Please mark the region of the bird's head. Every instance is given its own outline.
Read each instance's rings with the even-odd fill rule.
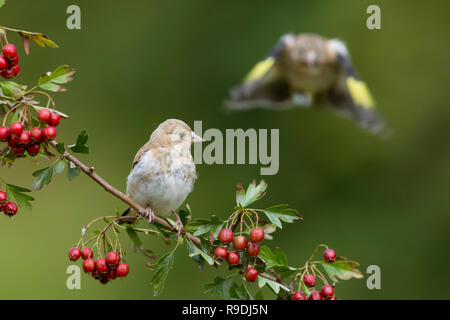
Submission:
[[[322,66],[327,63],[328,58],[327,54],[326,45],[326,39],[318,35],[312,34],[299,34],[292,45],[291,52],[293,61],[300,66],[310,69],[320,68]]]
[[[192,143],[205,141],[201,137],[194,133],[186,123],[180,120],[174,119],[168,119],[159,125],[157,129],[153,132],[150,139],[153,143],[158,144],[165,147],[170,147],[180,149],[189,149]]]

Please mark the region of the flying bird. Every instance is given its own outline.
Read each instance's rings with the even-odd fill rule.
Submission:
[[[131,171],[127,179],[127,194],[140,205],[146,208],[146,215],[150,224],[154,219],[155,214],[166,217],[172,214],[177,220],[179,235],[183,227],[182,223],[176,212],[177,208],[181,205],[192,190],[196,177],[196,170],[190,149],[192,143],[204,141],[201,137],[194,133],[185,122],[175,119],[169,119],[160,124],[152,133],[149,140],[138,151],[133,161]],[[128,208],[123,215],[127,215],[132,208]]]
[[[298,106],[311,106],[325,103],[338,113],[353,119],[361,126],[373,132],[378,133],[385,127],[384,122],[378,114],[375,108],[375,103],[364,81],[358,76],[356,72],[345,44],[337,39],[328,39],[316,34],[304,33],[297,35],[290,33],[282,36],[267,56],[253,67],[241,84],[231,89],[229,99],[224,103],[229,109],[238,110],[243,110],[257,107],[282,110]]]

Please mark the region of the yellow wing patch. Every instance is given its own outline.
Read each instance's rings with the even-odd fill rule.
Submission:
[[[269,57],[262,61],[261,61],[255,65],[245,78],[243,83],[246,83],[251,82],[255,80],[260,79],[270,70],[275,63],[275,59],[273,57]]]
[[[367,109],[372,108],[376,105],[375,104],[369,90],[364,82],[360,80],[358,80],[353,77],[349,77],[346,79],[346,83],[349,90],[351,96],[355,104],[360,105]]]

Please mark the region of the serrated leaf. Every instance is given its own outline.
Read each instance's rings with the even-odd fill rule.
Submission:
[[[80,175],[81,171],[82,170],[73,163],[74,162],[69,162],[69,166],[67,172],[69,182],[70,181],[72,181],[76,176]]]
[[[34,183],[33,186],[33,190],[38,190],[42,189],[43,186],[50,183],[52,179],[53,171],[53,167],[47,167],[42,169],[41,169],[34,172],[33,175],[37,178]]]
[[[37,44],[42,47],[48,46],[52,48],[58,48],[58,46],[51,40],[45,35],[41,33],[32,32],[21,30],[9,29],[11,30],[19,33],[19,34],[24,41],[24,42],[25,49],[28,55],[29,51],[29,46],[27,49],[25,39],[29,39],[33,41]]]
[[[273,252],[268,246],[262,245],[260,247],[260,251],[258,255],[259,258],[265,262],[266,266],[266,268],[270,269],[276,266],[287,267],[288,267],[288,264],[286,256],[282,250],[280,248],[276,247]]]
[[[4,96],[13,97],[11,98],[17,99],[21,98],[25,93],[25,91],[27,87],[25,85],[21,85],[15,82],[11,81],[2,81],[0,84],[1,89]]]
[[[128,235],[138,249],[141,251],[144,249],[143,246],[142,242],[136,232],[134,231],[132,226],[128,225],[126,227],[126,231]]]
[[[14,199],[19,208],[23,208],[29,210],[31,210],[32,206],[31,203],[34,199],[33,197],[25,193],[31,192],[31,190],[19,186],[8,184],[6,184],[5,192],[7,193],[8,199],[14,200],[12,199]]]
[[[279,228],[282,229],[282,225],[281,221],[283,221],[287,223],[293,223],[295,220],[302,219],[302,218],[301,214],[300,216],[297,210],[289,208],[287,204],[282,204],[280,205],[273,206],[271,207],[263,210],[264,213],[271,222]]]
[[[281,291],[279,290],[282,289],[288,292],[290,291],[290,289],[283,285],[279,283],[260,276],[258,276],[258,284],[259,288],[261,288],[265,285],[267,285],[273,290],[275,294],[277,294]]]
[[[257,186],[255,181],[252,181],[249,185],[246,191],[244,189],[241,184],[237,186],[236,195],[236,202],[238,206],[247,207],[247,206],[263,197],[267,188],[267,183],[263,180],[262,179],[258,185]]]
[[[227,278],[217,277],[215,278],[213,283],[207,284],[204,287],[205,290],[204,293],[209,295],[216,296],[225,300],[229,300],[232,298],[231,295],[231,289],[234,283],[234,282],[231,277],[233,276],[228,276]]]
[[[338,279],[343,280],[348,280],[352,278],[358,279],[363,278],[363,275],[359,269],[357,269],[359,263],[345,259],[337,260],[332,263],[324,262],[320,262],[329,276],[336,283]]]
[[[81,153],[88,154],[89,152],[89,148],[86,144],[88,140],[89,136],[86,130],[84,128],[78,136],[75,144],[69,146],[69,147],[73,152],[77,153]]]
[[[211,232],[216,239],[220,231],[226,222],[218,218],[217,216],[213,215],[211,219],[201,218],[195,219],[191,221],[185,226],[186,230],[194,235],[194,236],[198,236],[209,233]]]
[[[57,151],[61,154],[63,154],[65,151],[64,143],[61,142],[57,144],[56,147]]]
[[[67,90],[60,84],[65,84],[74,79],[72,77],[75,72],[75,70],[66,65],[62,65],[56,69],[52,72],[48,72],[40,77],[38,82],[38,86],[43,89],[54,92],[61,92]]]
[[[57,174],[61,174],[64,171],[65,167],[65,162],[66,161],[62,160],[60,161],[56,164],[54,168],[54,172]]]
[[[174,254],[180,242],[178,242],[174,249],[163,255],[152,267],[154,269],[154,273],[151,282],[153,284],[154,292],[155,296],[159,295],[162,291],[164,287],[167,276],[174,263]]]
[[[190,252],[189,255],[190,257],[194,257],[200,255],[208,264],[212,266],[213,265],[217,262],[205,252],[197,247],[192,245],[188,240],[188,247]]]

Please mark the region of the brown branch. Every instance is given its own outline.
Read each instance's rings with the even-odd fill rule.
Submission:
[[[141,206],[128,196],[111,185],[108,182],[95,172],[93,167],[89,167],[83,163],[77,158],[68,152],[66,150],[62,155],[62,156],[73,163],[78,167],[88,176],[92,179],[98,184],[104,188],[104,190],[110,193],[128,205],[137,212],[139,216],[145,217],[146,212],[146,208]],[[171,225],[164,219],[156,215],[154,221],[162,225],[172,232],[176,233],[179,231]],[[186,232],[185,234],[197,247],[201,248],[201,242],[200,238],[194,236]],[[50,141],[50,145],[57,150],[56,146],[58,143],[54,140]]]

